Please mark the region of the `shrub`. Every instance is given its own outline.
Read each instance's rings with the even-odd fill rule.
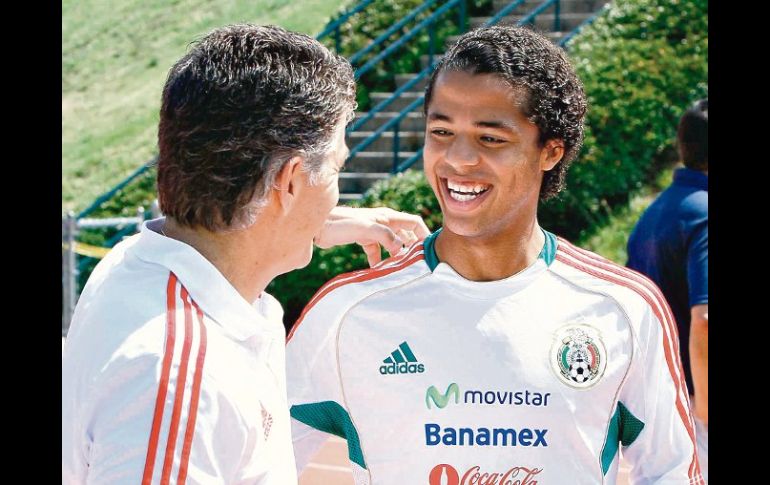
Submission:
[[[568,44],[570,55],[584,84],[589,101],[584,148],[568,173],[566,190],[557,198],[540,206],[540,219],[544,226],[566,237],[575,239],[584,236],[590,227],[606,222],[612,208],[627,205],[630,196],[645,184],[651,182],[663,166],[676,156],[673,148],[678,119],[690,103],[708,93],[708,0],[630,0],[623,2],[614,2],[608,10]]]

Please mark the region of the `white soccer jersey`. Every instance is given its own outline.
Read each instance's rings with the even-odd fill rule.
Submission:
[[[453,485],[566,484],[615,484],[620,450],[632,466],[632,483],[703,484],[694,450],[695,439],[679,357],[677,334],[670,311],[658,289],[648,279],[546,233],[546,243],[538,261],[520,273],[496,282],[474,282],[463,278],[447,264],[438,262],[433,248],[436,232],[407,252],[374,268],[336,277],[315,295],[288,338],[287,373],[295,451],[301,469],[326,436],[318,430],[346,438],[356,483],[378,485],[407,484]]]
[[[218,270],[192,247],[150,231],[146,222],[141,233],[116,246],[94,270],[79,300],[63,352],[62,369],[62,482],[68,484],[144,484],[155,483],[295,485],[296,476],[285,385],[285,335],[280,304],[265,292],[253,306],[243,299]]]

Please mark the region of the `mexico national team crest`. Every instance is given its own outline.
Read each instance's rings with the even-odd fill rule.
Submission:
[[[598,382],[604,373],[606,366],[607,353],[598,330],[585,324],[564,326],[557,331],[551,354],[551,364],[558,377],[567,385],[577,388],[589,388]]]

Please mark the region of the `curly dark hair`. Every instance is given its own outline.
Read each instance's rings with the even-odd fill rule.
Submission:
[[[551,198],[564,188],[567,169],[579,152],[582,145],[584,128],[583,124],[587,103],[582,84],[563,51],[545,37],[527,28],[506,26],[494,26],[471,31],[463,35],[438,63],[426,88],[424,110],[426,115],[436,78],[444,71],[460,71],[472,74],[498,74],[515,89],[523,88],[528,97],[524,105],[524,115],[538,127],[541,147],[550,139],[561,139],[566,149],[563,158],[552,170],[545,172],[540,190],[541,201]]]
[[[192,45],[192,49],[171,68],[163,92],[158,136],[159,150],[157,185],[161,210],[179,223],[190,227],[201,226],[214,231],[250,226],[254,221],[254,216],[265,203],[271,186],[284,163],[296,155],[304,156],[303,169],[309,172],[313,184],[331,144],[334,131],[343,118],[351,120],[356,105],[353,72],[349,62],[306,35],[285,30],[279,27],[242,24],[216,29]]]
[[[677,133],[677,141],[679,154],[685,166],[691,169],[702,171],[708,170],[708,98],[696,101],[682,116],[679,123]]]

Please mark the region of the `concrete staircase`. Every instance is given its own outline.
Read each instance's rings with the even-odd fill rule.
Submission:
[[[423,146],[425,125],[421,106],[401,120],[398,127],[398,154],[394,153],[394,130],[386,131],[375,141],[346,164],[346,171],[340,175],[340,200],[345,201],[360,199],[365,191],[375,182],[389,177],[396,163],[401,163],[413,156]],[[549,37],[552,41],[557,42],[575,28],[595,14],[608,0],[560,0],[560,23],[558,31],[554,29],[554,6],[549,7],[537,16],[530,24],[537,31]],[[346,141],[351,150],[359,143],[366,139],[385,123],[398,115],[400,111],[417,98],[423,95],[428,78],[427,77],[412,87],[389,105],[386,112],[378,112],[357,131],[347,134]],[[527,0],[499,21],[497,25],[513,25],[541,4],[544,0]],[[470,17],[467,22],[470,29],[480,27],[492,17]],[[416,74],[396,74],[395,79],[397,87],[401,87],[416,76]],[[371,97],[373,106],[390,97],[392,93],[372,92]],[[511,0],[493,0],[494,12],[498,12],[504,7],[511,3]],[[453,45],[460,36],[447,37],[446,47]],[[421,57],[423,68],[428,65],[428,55]],[[422,159],[411,166],[416,169],[422,169]],[[360,112],[355,114],[358,120],[368,113]]]

